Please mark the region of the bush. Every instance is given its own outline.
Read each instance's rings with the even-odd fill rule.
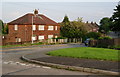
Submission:
[[[105,39],[113,39],[111,37],[107,36],[105,37],[103,38]]]
[[[107,48],[110,47],[106,44],[99,44],[95,47],[102,48]]]
[[[91,32],[86,34],[87,38],[91,38],[98,39],[99,38],[101,34],[96,32]]]
[[[100,40],[105,39],[113,39],[111,37],[107,36],[103,37],[99,37],[98,39]]]
[[[111,46],[108,48],[115,49],[119,49],[120,47],[120,45],[113,45],[115,46]]]

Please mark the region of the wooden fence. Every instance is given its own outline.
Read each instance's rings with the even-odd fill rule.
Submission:
[[[96,40],[92,40],[89,42],[89,46],[93,46],[91,47],[96,46],[108,46],[106,47],[112,46],[116,46],[120,45],[120,38],[116,38],[114,39],[108,39]]]

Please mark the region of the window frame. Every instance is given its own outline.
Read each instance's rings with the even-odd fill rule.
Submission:
[[[50,39],[54,37],[53,35],[48,35],[48,39]],[[51,36],[53,37],[50,37]]]
[[[54,26],[48,26],[48,30],[53,30],[54,30]],[[51,29],[51,28],[52,28],[53,29]]]
[[[18,29],[18,25],[14,25],[14,30],[17,31]]]
[[[35,31],[36,29],[36,25],[32,25],[32,30]]]
[[[44,35],[39,35],[38,37],[38,40],[44,40],[45,38],[45,37]],[[42,39],[39,38],[41,36],[43,36],[44,38]]]
[[[45,30],[45,26],[43,25],[38,25],[38,30]]]

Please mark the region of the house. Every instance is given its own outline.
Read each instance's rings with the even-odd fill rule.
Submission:
[[[98,24],[95,22],[96,23],[92,23],[94,22],[88,23],[88,20],[85,24],[85,29],[89,32],[98,32],[99,28]]]
[[[49,39],[54,38],[56,38],[60,36],[60,25],[54,21],[44,15],[40,14],[38,14],[38,10],[36,10],[35,9],[34,14],[30,13],[26,14],[23,16],[19,18],[8,23],[9,32],[8,37],[10,38],[6,38],[9,40],[6,42],[24,42],[37,41]]]

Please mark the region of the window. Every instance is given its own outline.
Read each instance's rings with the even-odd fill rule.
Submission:
[[[36,30],[36,25],[32,25],[32,30]]]
[[[14,25],[14,30],[18,30],[18,25]]]
[[[57,30],[57,26],[55,26],[55,30]]]
[[[36,40],[36,36],[33,36],[32,39],[34,42]]]
[[[16,42],[21,42],[21,38],[16,38]]]
[[[53,35],[48,35],[48,39],[54,38],[53,37]]]
[[[44,25],[39,25],[38,30],[44,30]]]
[[[48,26],[48,30],[53,30],[54,29],[53,26]]]
[[[38,39],[40,40],[44,39],[44,36],[39,36]]]

